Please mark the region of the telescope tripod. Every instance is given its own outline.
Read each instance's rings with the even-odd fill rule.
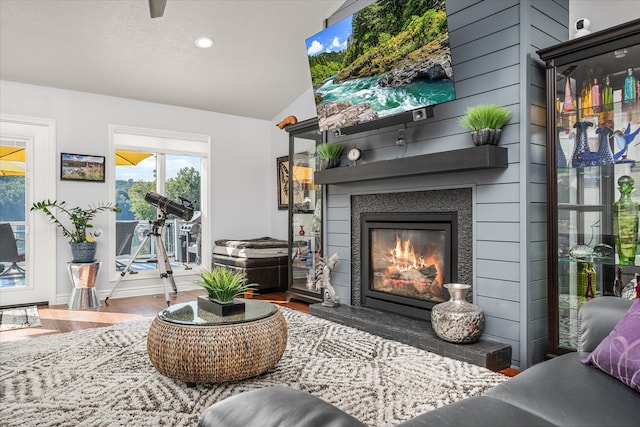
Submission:
[[[169,281],[175,294],[177,294],[177,288],[173,277],[173,273],[171,267],[162,238],[162,232],[164,229],[166,217],[166,213],[163,213],[163,216],[157,220],[152,222],[152,230],[148,232],[144,239],[120,275],[119,279],[107,298],[105,300],[106,305],[108,300],[116,290],[127,273],[130,272],[130,268],[137,258],[140,252],[148,240],[153,236],[158,254],[162,256],[162,262],[158,258],[158,268],[160,271],[160,276],[163,282],[165,298],[168,306],[170,306],[170,302],[167,281]]]

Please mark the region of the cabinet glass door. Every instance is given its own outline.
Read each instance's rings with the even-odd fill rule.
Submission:
[[[635,188],[630,194],[631,206],[640,202],[640,192],[636,189],[640,184],[640,151],[637,147],[640,143],[640,82],[640,47],[636,45],[556,66],[555,137],[556,158],[555,175],[557,246],[557,271],[556,286],[557,308],[557,339],[555,349],[575,350],[577,346],[577,316],[579,308],[589,299],[619,293],[614,284],[618,268],[624,274],[623,281],[628,282],[640,264],[639,259],[624,254],[620,248],[631,245],[637,248],[638,229],[633,230],[633,212],[627,224],[616,227],[616,215],[614,205],[621,197],[618,181],[623,177],[622,182],[628,186],[633,179]]]
[[[320,185],[314,184],[313,177],[318,165],[318,159],[316,149],[318,134],[313,132],[311,138],[303,134],[293,136],[290,157],[290,175],[291,179],[290,208],[291,215],[290,222],[290,236],[292,254],[291,281],[290,291],[301,291],[303,295],[308,294],[319,294],[315,289],[315,270],[322,255],[322,190]]]

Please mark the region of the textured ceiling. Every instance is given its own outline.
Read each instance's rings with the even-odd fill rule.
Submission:
[[[311,86],[307,71],[305,39],[322,29],[322,21],[336,11],[345,0],[291,0],[279,1],[168,0],[163,18],[150,19],[147,0],[0,0],[0,79],[102,94],[270,120]],[[198,36],[209,36],[215,40],[215,47],[202,51],[193,45]]]

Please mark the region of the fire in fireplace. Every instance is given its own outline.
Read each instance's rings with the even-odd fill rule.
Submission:
[[[443,285],[456,280],[457,253],[456,244],[457,240],[456,213],[362,213],[362,297],[363,305],[423,318],[428,315],[428,310],[436,303],[448,300],[448,294]]]

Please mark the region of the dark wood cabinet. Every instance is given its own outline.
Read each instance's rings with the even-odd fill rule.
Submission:
[[[618,180],[625,175],[635,180],[634,202],[640,202],[640,135],[631,138],[640,126],[640,19],[541,50],[537,53],[546,64],[547,104],[547,177],[549,350],[550,356],[576,350],[578,332],[577,315],[580,308],[588,298],[614,295],[614,282],[620,270],[623,284],[630,281],[640,266],[640,260],[624,261],[620,256],[619,232],[614,227],[614,203],[619,199]]]
[[[319,159],[316,149],[317,145],[322,142],[322,135],[319,130],[316,118],[285,127],[289,135],[289,170],[288,189],[289,193],[288,218],[288,236],[290,252],[288,271],[289,275],[288,288],[286,292],[286,300],[297,299],[309,302],[321,302],[321,293],[315,290],[315,271],[322,256],[323,244],[322,238],[323,234],[322,220],[323,204],[323,187],[314,182],[314,175],[319,165]]]

